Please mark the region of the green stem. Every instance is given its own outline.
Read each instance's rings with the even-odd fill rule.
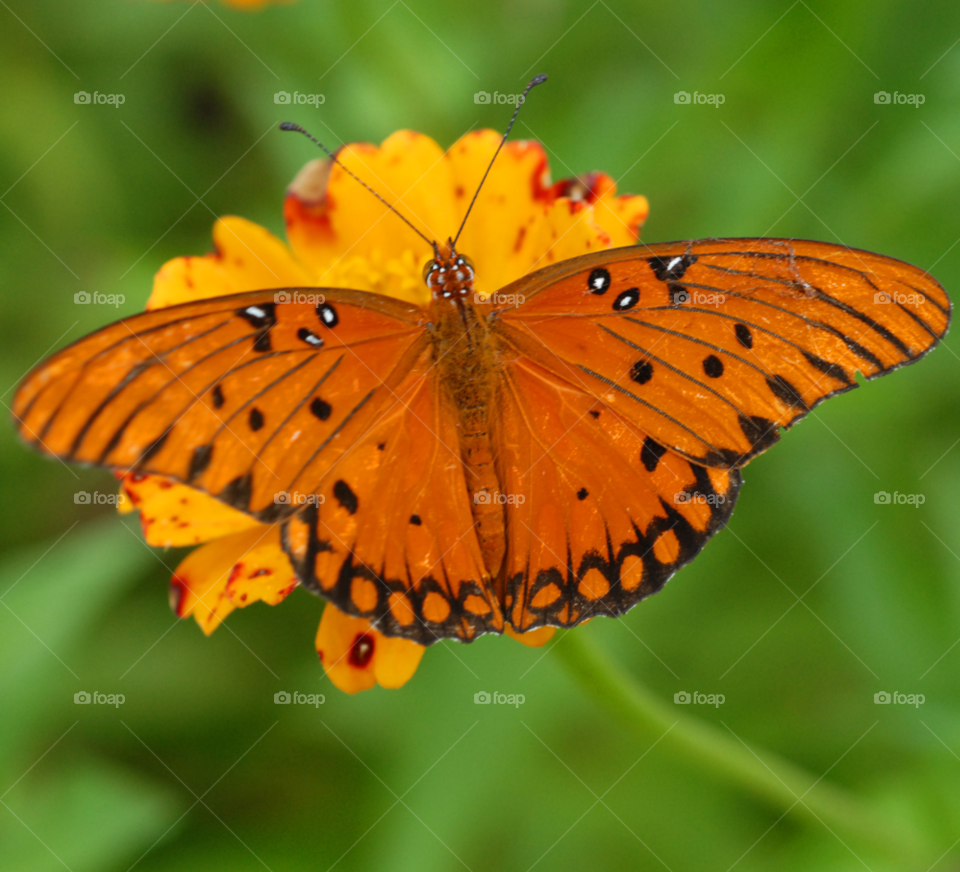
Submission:
[[[810,822],[820,822],[836,832],[859,837],[872,847],[915,861],[930,850],[915,833],[899,822],[872,811],[841,789],[817,778],[794,764],[768,751],[754,752],[733,736],[726,734],[710,724],[688,716],[666,705],[644,686],[603,653],[583,630],[565,633],[556,646],[556,652],[583,690],[622,722],[652,740],[659,740],[659,747],[691,767],[708,771],[721,780],[737,785],[785,812],[790,810]]]

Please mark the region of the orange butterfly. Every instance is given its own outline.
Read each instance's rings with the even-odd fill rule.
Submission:
[[[924,356],[948,330],[951,302],[939,284],[922,270],[883,256],[824,243],[765,239],[719,239],[616,248],[575,257],[525,276],[488,297],[474,294],[474,269],[452,241],[438,247],[424,274],[433,299],[426,307],[362,291],[311,287],[251,292],[188,303],[123,319],[55,354],[23,380],[13,410],[26,442],[59,458],[177,479],[265,523],[280,523],[280,539],[301,583],[351,615],[369,619],[381,632],[421,643],[548,626],[570,627],[595,615],[620,615],[665,584],[729,519],[741,482],[739,469],[823,399],[855,387],[857,370],[870,379]],[[291,493],[310,496],[304,505],[280,498]]]

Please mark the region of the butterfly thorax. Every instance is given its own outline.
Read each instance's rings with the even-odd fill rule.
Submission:
[[[434,317],[434,360],[441,371],[440,388],[448,392],[448,399],[457,410],[460,455],[464,464],[468,495],[486,567],[492,578],[497,577],[505,549],[505,529],[504,506],[496,499],[501,486],[495,468],[490,430],[492,406],[501,368],[497,342],[480,307],[460,293],[445,296],[435,292],[431,307]]]

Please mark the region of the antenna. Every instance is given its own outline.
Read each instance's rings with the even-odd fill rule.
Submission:
[[[457,242],[472,209],[495,160],[507,139],[515,122],[521,107],[525,101],[527,94],[536,86],[545,82],[548,78],[544,73],[534,77],[527,85],[521,98],[518,102],[516,108],[496,151],[470,203],[456,236],[453,240],[452,247],[454,251]]]
[[[292,122],[284,122],[279,125],[280,130],[298,132],[306,136],[324,151],[332,161],[338,165],[347,173],[384,204],[387,208],[393,212],[432,247],[437,258],[439,258],[439,253],[437,243],[429,238],[412,224],[404,215],[342,163],[331,151],[305,129]]]

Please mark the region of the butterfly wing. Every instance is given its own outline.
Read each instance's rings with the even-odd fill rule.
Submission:
[[[727,468],[741,465],[777,440],[780,427],[789,427],[827,397],[854,388],[857,370],[869,380],[920,358],[945,334],[950,318],[950,300],[932,276],[901,261],[825,243],[784,240],[698,240],[610,250],[573,259],[523,278],[498,293],[524,301],[498,313],[498,331],[507,343],[569,383],[578,386],[664,446],[702,465]]]
[[[13,407],[23,438],[41,450],[66,460],[173,477],[267,523],[287,518],[281,538],[302,583],[351,614],[373,619],[386,632],[428,644],[449,635],[468,640],[483,632],[502,630],[502,620],[475,534],[459,452],[456,418],[442,392],[422,308],[377,295],[338,289],[254,292],[171,307],[124,319],[64,349],[24,378]]]
[[[494,432],[498,471],[506,497],[507,549],[501,574],[505,616],[521,633],[543,625],[570,626],[595,615],[621,615],[644,597],[659,590],[674,572],[694,557],[730,516],[741,481],[739,470],[708,469],[659,446],[616,411],[605,406],[588,393],[527,358],[516,358],[505,367]]]
[[[622,614],[643,597],[659,589],[729,518],[741,482],[739,468],[823,399],[856,386],[856,371],[871,379],[920,358],[946,333],[951,303],[936,281],[921,270],[888,258],[819,243],[770,240],[707,240],[604,251],[571,260],[533,274],[498,292],[499,298],[518,301],[492,318],[505,363],[497,420],[498,471],[506,493],[524,497],[506,505],[507,550],[500,581],[507,619],[521,631],[547,625],[570,626],[595,614]]]
[[[432,360],[423,359],[396,388],[403,401],[393,404],[319,484],[320,502],[305,507],[283,525],[282,540],[301,581],[350,614],[368,619],[382,632],[428,645],[448,636],[468,641],[485,632],[502,632],[503,619],[480,548],[469,501],[454,408]]]
[[[264,291],[217,298],[144,313],[110,325],[59,352],[24,378],[15,399],[14,412],[22,437],[38,449],[70,461],[169,476],[204,491],[265,522],[293,511],[287,493],[313,494],[323,476],[396,399],[395,389],[428,346],[423,309],[376,295],[344,290],[309,289],[309,302],[276,302],[283,292]]]

